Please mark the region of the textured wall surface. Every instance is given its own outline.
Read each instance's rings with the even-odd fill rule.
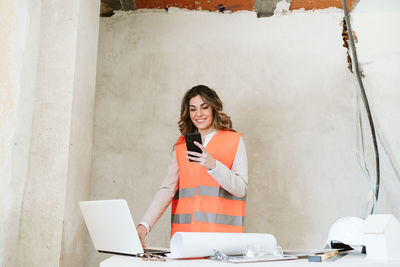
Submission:
[[[28,175],[24,190],[24,196],[20,226],[17,266],[58,266],[60,261],[63,230],[66,185],[67,181],[71,119],[75,61],[77,24],[78,20],[78,1],[67,2],[55,1],[42,1],[42,11],[40,25],[39,54],[37,70],[37,80],[32,129],[32,138],[31,142]],[[42,241],[34,245],[37,240]]]
[[[66,189],[64,219],[60,266],[67,267],[84,267],[86,242],[86,228],[78,204],[79,201],[88,199],[90,192],[90,178],[91,166],[92,144],[94,117],[95,91],[97,56],[98,35],[99,29],[99,10],[100,2],[96,0],[79,1],[79,21],[77,27],[77,35],[74,77],[74,91],[72,105],[70,132],[68,171]]]
[[[1,117],[5,123],[1,130],[1,156],[8,160],[1,160],[0,170],[1,178],[0,262],[1,266],[83,266],[83,259],[86,237],[86,232],[78,206],[78,201],[89,197],[95,82],[96,70],[99,2],[95,0],[87,1],[35,1],[15,0],[12,5],[7,1],[1,10],[11,10],[8,14],[1,18],[2,33],[1,38],[5,36],[5,51],[1,43],[0,50],[5,53],[4,61],[6,78],[0,92],[7,97],[0,97]]]
[[[356,109],[355,94],[357,87],[354,76],[347,70],[346,51],[342,46],[341,23],[343,16],[342,10],[331,9],[327,11],[278,14],[269,18],[257,19],[255,13],[248,12],[225,15],[216,13],[173,10],[167,12],[138,12],[101,19],[99,45],[92,177],[92,199],[124,198],[128,200],[134,220],[138,222],[166,173],[173,142],[179,136],[177,128],[180,101],[185,90],[197,84],[206,84],[216,89],[225,104],[226,112],[231,115],[236,130],[243,132],[249,160],[249,184],[245,231],[273,233],[284,248],[320,248],[326,240],[329,228],[337,218],[348,215],[363,217],[368,195],[368,185],[356,161]],[[149,245],[169,245],[169,210],[151,233],[148,240]],[[89,244],[88,266],[96,266],[99,256]],[[400,215],[388,200],[381,209]],[[385,188],[399,188],[398,181],[386,179]]]
[[[366,92],[370,99],[370,103],[378,136],[379,148],[381,164],[381,189],[377,207],[379,212],[392,213],[400,220],[400,196],[399,192],[400,172],[400,141],[398,137],[400,133],[400,110],[398,102],[399,97],[400,71],[400,35],[394,30],[400,26],[400,2],[395,0],[387,0],[379,4],[373,0],[362,0],[355,8],[352,13],[353,29],[356,33],[358,40],[357,47],[358,59],[360,64],[360,68],[365,77],[363,80]],[[373,164],[372,150],[367,151],[367,159]],[[374,168],[372,168],[372,176],[375,175]],[[363,124],[368,125],[365,117]],[[371,182],[375,183],[374,176]],[[397,178],[395,172],[394,167],[397,171]],[[369,137],[369,128],[367,130],[368,135]]]
[[[33,105],[35,92],[36,69],[38,52],[38,47],[41,0],[30,1],[26,0],[17,0],[13,1],[1,1],[0,6],[0,106],[0,226],[0,266],[15,266],[15,252],[17,248],[21,210],[23,198],[23,193],[27,175],[31,134]]]
[[[9,236],[7,228],[16,220],[18,220],[18,216],[13,209],[8,207],[7,203],[14,204],[15,198],[10,191],[9,184],[12,179],[11,173],[12,165],[12,152],[13,134],[15,129],[16,119],[16,110],[15,106],[16,92],[12,90],[12,85],[14,81],[12,79],[12,64],[10,58],[12,39],[12,33],[16,26],[17,17],[15,13],[15,9],[11,1],[1,1],[0,8],[0,97],[0,214],[3,214],[0,218],[0,267],[4,264],[9,256],[10,252],[6,242],[15,242],[15,238],[12,237],[15,233],[14,229],[10,230],[11,236]]]

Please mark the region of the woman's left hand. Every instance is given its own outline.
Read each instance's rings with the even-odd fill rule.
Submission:
[[[204,146],[199,143],[195,141],[194,140],[194,144],[199,147],[202,151],[202,153],[195,152],[191,151],[187,151],[185,152],[189,155],[185,157],[196,162],[200,165],[203,166],[209,170],[214,169],[216,166],[216,161],[207,151]]]

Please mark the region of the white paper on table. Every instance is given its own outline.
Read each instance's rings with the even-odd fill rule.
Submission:
[[[227,255],[243,255],[243,252],[250,246],[255,246],[263,248],[263,250],[271,250],[275,249],[277,244],[276,239],[273,235],[262,233],[217,233],[195,232],[176,232],[170,242],[170,248],[171,252],[167,257],[176,258],[186,258],[205,257],[214,255],[214,249]]]

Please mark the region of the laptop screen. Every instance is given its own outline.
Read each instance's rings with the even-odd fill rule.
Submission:
[[[143,253],[143,249],[140,242],[133,219],[126,201],[122,199],[116,199],[112,200],[81,201],[79,205],[92,241],[97,251],[119,254],[134,255],[138,253]]]

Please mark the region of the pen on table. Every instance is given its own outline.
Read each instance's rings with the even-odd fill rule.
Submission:
[[[308,256],[308,261],[313,262],[321,262],[329,259],[337,255],[338,255],[338,250],[334,250],[334,251],[327,252],[317,255],[312,255]]]

